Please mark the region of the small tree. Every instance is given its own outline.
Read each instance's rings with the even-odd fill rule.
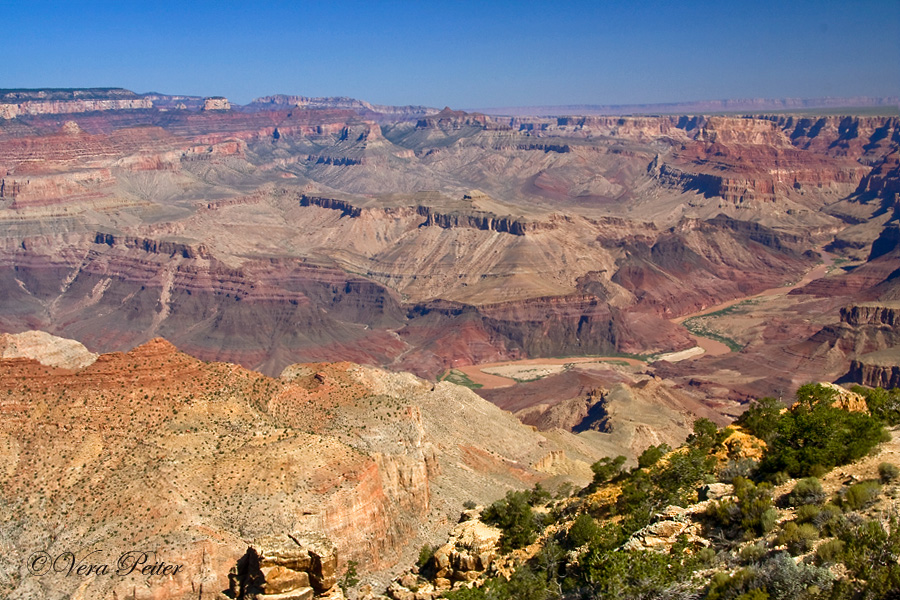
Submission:
[[[638,468],[648,468],[656,464],[663,456],[671,451],[671,447],[667,444],[663,443],[657,446],[652,445],[645,449],[638,458]]]
[[[765,397],[752,402],[747,410],[737,419],[736,423],[746,429],[755,436],[768,442],[775,431],[776,425],[785,407],[779,400],[769,397]]]
[[[626,460],[625,456],[620,455],[614,458],[604,457],[591,465],[591,469],[594,473],[593,484],[598,485],[609,482],[619,476],[622,472],[622,468]]]
[[[523,547],[533,542],[536,536],[536,529],[533,511],[529,503],[531,493],[518,491],[509,491],[504,499],[498,500],[484,510],[482,514],[482,521],[499,527],[503,532],[500,542],[501,548],[504,552],[514,549]]]

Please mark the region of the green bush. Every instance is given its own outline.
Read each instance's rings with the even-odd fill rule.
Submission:
[[[707,590],[706,600],[734,600],[755,593],[757,598],[760,591],[766,593],[771,600],[810,600],[829,590],[832,576],[826,568],[797,563],[786,553],[779,553],[758,564],[738,570],[733,576],[721,573],[716,574]]]
[[[537,532],[533,511],[529,503],[531,496],[529,492],[515,491],[509,491],[504,499],[498,500],[484,510],[482,514],[482,520],[486,523],[497,526],[503,532],[500,540],[501,550],[505,552],[514,549],[523,547],[533,542]]]
[[[799,524],[802,523],[814,523],[821,513],[822,511],[820,506],[813,504],[804,504],[797,508],[795,521]]]
[[[574,521],[567,534],[568,541],[570,547],[576,548],[587,544],[596,538],[600,533],[600,529],[596,522],[590,515],[582,514]]]
[[[501,577],[491,580],[486,587],[488,588],[486,598],[493,600],[549,600],[556,597],[556,593],[549,588],[546,573],[533,571],[528,565],[522,565],[516,570],[508,581]],[[480,600],[480,597],[474,596],[463,600]]]
[[[744,546],[739,553],[739,558],[741,562],[745,564],[758,562],[768,553],[765,545],[762,541]]]
[[[751,403],[749,408],[737,419],[736,423],[748,430],[751,434],[768,442],[775,431],[775,427],[785,406],[780,401],[770,397],[764,397]]]
[[[638,458],[638,468],[649,468],[656,464],[663,456],[671,451],[671,447],[664,443],[657,446],[652,445],[645,449]]]
[[[820,480],[815,477],[808,477],[797,482],[788,496],[788,501],[791,506],[799,506],[813,504],[822,504],[825,500],[827,496],[822,487]]]
[[[895,598],[900,587],[900,564],[897,559],[900,554],[900,522],[893,515],[886,529],[878,520],[865,520],[842,528],[838,538],[843,542],[842,560],[854,581],[849,585],[856,598]]]
[[[592,598],[659,598],[663,592],[688,573],[680,559],[685,555],[676,556],[674,552],[670,555],[649,551],[617,552],[596,552],[590,551],[579,559],[580,565],[580,579],[589,584],[593,591]]]
[[[829,469],[863,457],[883,439],[886,433],[879,420],[861,412],[851,412],[832,406],[836,393],[833,389],[815,384],[808,384],[800,388],[797,393],[798,403],[778,419],[768,447],[760,467],[761,473],[774,474],[782,470],[795,477],[808,476],[817,465]]]
[[[873,481],[864,481],[850,486],[844,490],[841,499],[841,505],[849,510],[862,510],[871,504],[876,500],[881,489],[880,483]]]
[[[532,507],[543,506],[553,498],[551,492],[547,490],[538,482],[531,491],[528,501]]]
[[[648,470],[636,470],[624,481],[621,492],[616,504],[616,511],[626,517],[623,527],[631,533],[648,524],[653,514],[669,505],[685,506],[698,500],[696,490],[699,483],[711,475],[715,464],[715,459],[708,454],[707,450],[699,448],[690,448],[685,451],[677,452],[670,455],[665,463],[658,463]]]
[[[695,420],[693,426],[693,433],[688,436],[686,443],[692,447],[706,450],[710,450],[720,444],[730,433],[720,432],[717,426],[710,420],[702,417]]]
[[[594,474],[593,483],[597,485],[609,482],[621,475],[623,466],[627,458],[621,455],[614,458],[604,457],[591,465],[591,469]]]
[[[816,549],[816,563],[821,565],[834,564],[841,562],[843,559],[844,542],[839,539],[833,539],[820,544]]]
[[[416,565],[421,569],[425,568],[429,563],[434,555],[436,548],[430,544],[424,544],[420,549]]]
[[[749,539],[765,534],[773,528],[777,515],[773,504],[770,485],[764,483],[757,486],[751,481],[741,478],[736,478],[734,484],[736,500],[724,500],[710,505],[707,510],[707,515],[711,517],[732,537],[741,537]]]
[[[818,532],[815,526],[809,523],[799,524],[792,521],[784,524],[776,539],[777,545],[785,545],[789,553],[794,556],[804,553],[810,550],[813,544],[818,538]]]
[[[900,468],[893,464],[886,462],[881,462],[878,466],[879,477],[883,483],[888,483],[900,477]]]

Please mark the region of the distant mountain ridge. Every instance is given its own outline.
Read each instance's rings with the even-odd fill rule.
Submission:
[[[751,112],[835,108],[899,107],[900,100],[897,96],[879,97],[855,96],[857,97],[835,98],[831,97],[808,99],[797,98],[771,99],[758,98],[742,99],[708,100],[665,103],[606,105],[592,105],[588,104],[503,107],[468,109],[490,115],[517,116],[597,115],[666,114],[705,114],[719,112],[732,112],[747,111]]]
[[[465,110],[489,115],[518,116],[604,115],[609,116],[643,114],[705,114],[721,112],[745,112],[757,114],[769,111],[793,111],[809,109],[874,108],[894,108],[900,112],[900,97],[894,96],[877,97],[855,96],[850,97],[800,98],[757,98],[706,100],[664,103],[626,104],[582,104],[492,107]],[[0,89],[0,104],[18,104],[30,102],[93,101],[114,100],[122,102],[131,100],[131,104],[116,105],[115,109],[148,107],[198,109],[203,105],[204,96],[168,94],[154,92],[138,93],[123,88],[101,87],[97,88],[16,88]],[[259,111],[296,106],[304,108],[340,109],[412,119],[439,112],[439,108],[420,105],[383,105],[345,96],[329,97],[314,97],[284,94],[275,94],[256,98],[247,105],[232,104],[232,108],[239,111]]]

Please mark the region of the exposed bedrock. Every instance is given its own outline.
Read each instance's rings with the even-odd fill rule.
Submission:
[[[900,386],[900,348],[893,350],[890,356],[885,352],[878,352],[863,356],[852,361],[846,379],[871,387],[878,387],[889,389]]]
[[[900,348],[900,303],[894,302],[879,303],[869,302],[847,306],[840,310],[840,323],[824,327],[804,342],[795,345],[796,350],[800,352],[813,350],[814,354],[823,355],[830,354],[841,359],[845,369],[850,359],[859,363],[856,367],[851,366],[850,379],[859,383],[885,377],[891,378],[890,369],[885,373],[884,367],[898,364]],[[893,362],[886,362],[890,358]]]
[[[527,232],[554,228],[554,223],[532,222],[510,216],[500,216],[484,211],[457,211],[450,213],[440,212],[428,206],[419,205],[414,207],[416,214],[425,218],[421,226],[437,226],[445,229],[456,228],[469,228],[524,236]],[[345,200],[317,196],[301,195],[299,202],[302,207],[316,206],[341,212],[342,216],[357,218],[361,216],[363,209]],[[370,210],[386,214],[397,209],[375,209]]]
[[[98,232],[95,236],[94,243],[99,244],[105,244],[109,246],[123,246],[127,248],[138,249],[153,254],[167,255],[171,257],[179,256],[183,258],[210,258],[208,251],[203,244],[193,245],[180,242],[158,240],[133,236],[118,236],[113,234]]]
[[[894,201],[895,216],[900,216],[898,200],[900,193],[900,151],[895,150],[884,157],[860,183],[857,192],[874,194]]]

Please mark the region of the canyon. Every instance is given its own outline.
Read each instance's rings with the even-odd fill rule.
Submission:
[[[0,445],[5,548],[15,548],[1,586],[18,597],[71,597],[78,583],[58,576],[30,577],[21,569],[32,552],[123,552],[142,543],[185,570],[136,591],[134,582],[98,579],[97,596],[193,597],[229,589],[227,574],[257,537],[314,531],[334,543],[340,573],[353,561],[375,580],[412,561],[418,545],[443,541],[465,501],[489,503],[508,489],[587,483],[595,460],[623,453],[631,463],[650,445],[682,443],[698,416],[724,426],[760,396],[787,397],[813,379],[896,387],[900,340],[900,117],[809,114],[500,116],[418,106],[387,107],[355,99],[273,95],[242,106],[226,99],[96,90],[0,90]]]

